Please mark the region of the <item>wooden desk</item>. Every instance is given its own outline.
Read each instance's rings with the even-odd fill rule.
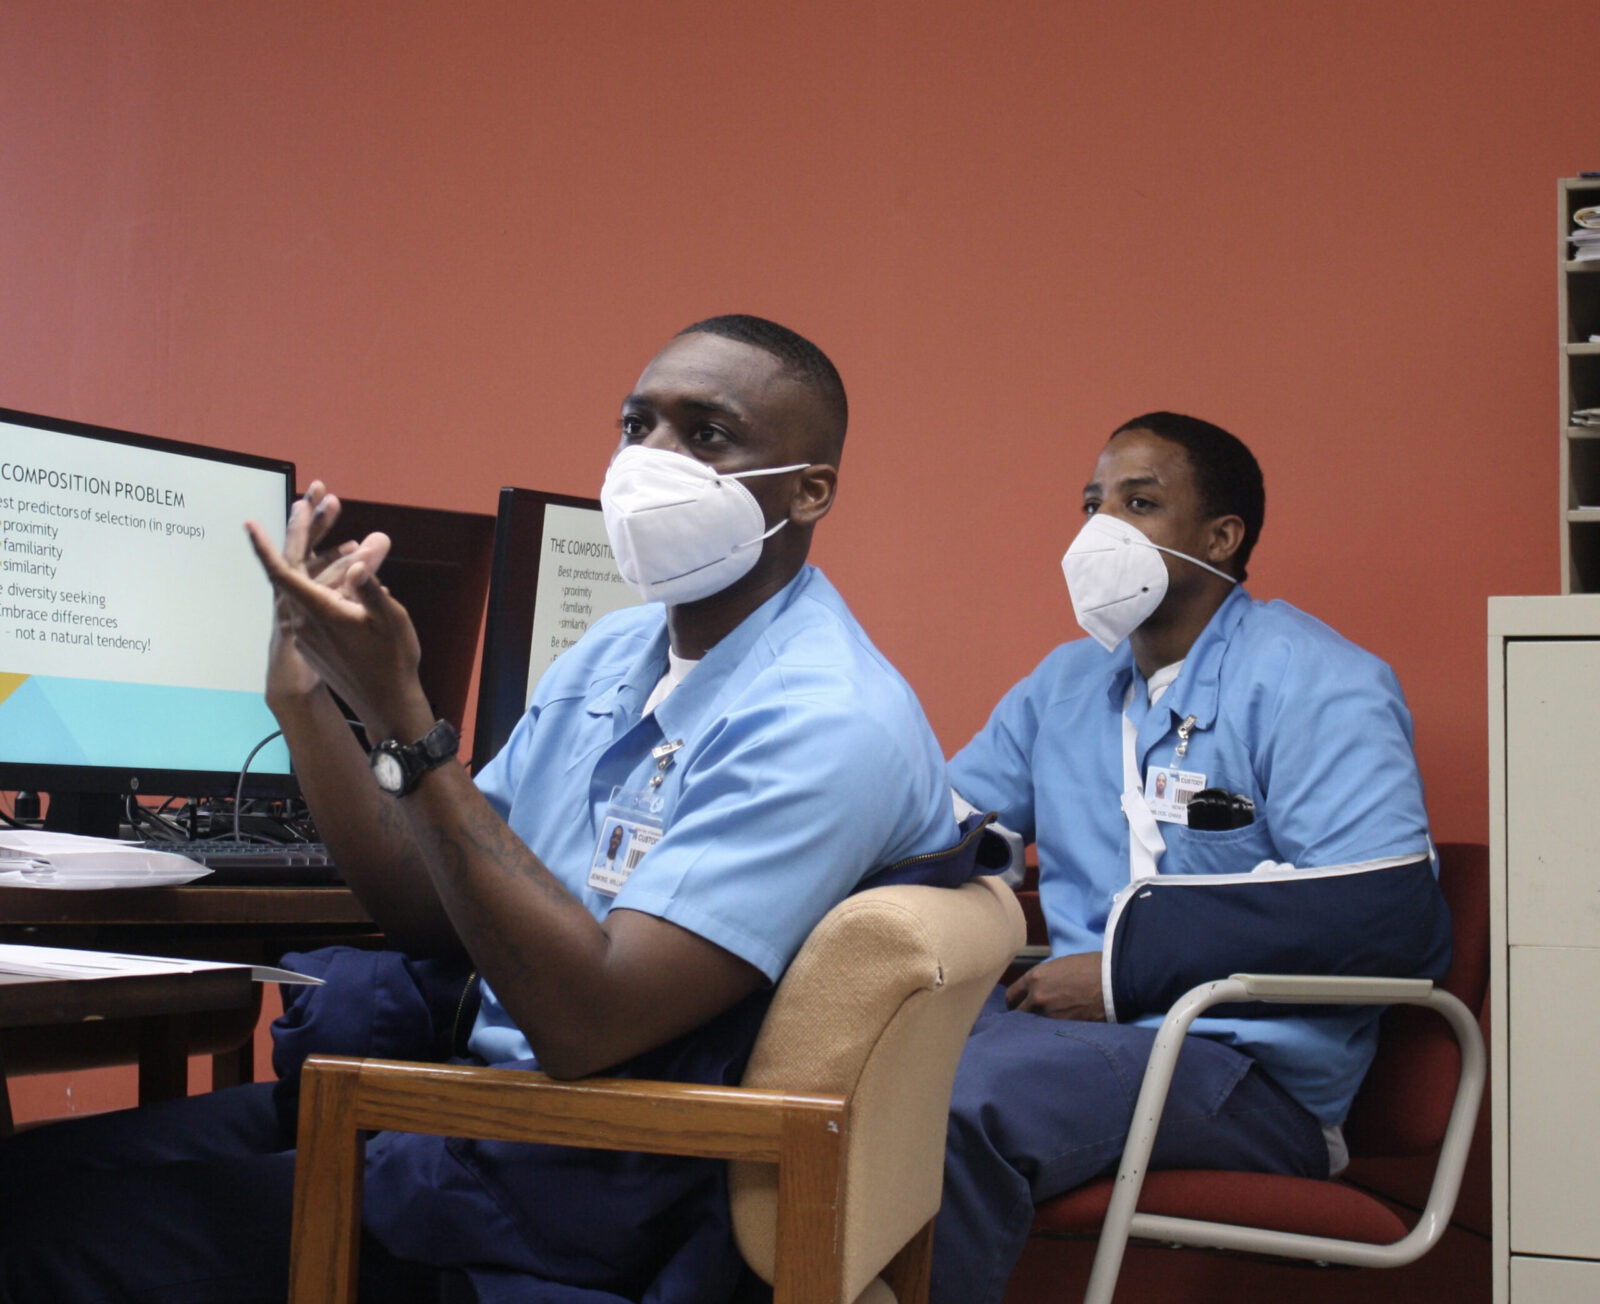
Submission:
[[[0,887],[0,941],[256,964],[276,962],[283,952],[339,943],[368,946],[381,945],[381,935],[352,893],[344,887],[217,887],[187,885],[125,890],[69,891]],[[23,1024],[0,1019],[0,1068],[16,1073],[65,1072],[98,1065],[137,1062],[140,1066],[140,1102],[185,1094],[188,1054],[211,1054],[215,1087],[254,1080],[253,1031],[259,1011],[260,988],[252,982],[243,1002],[205,1005],[191,1009],[174,1023],[176,1012],[162,1008],[140,1009],[139,1000],[148,995],[157,1005],[173,996],[158,989],[127,988],[118,1014],[87,1012],[75,1016]],[[146,1016],[168,1019],[163,1033],[145,1023]],[[121,979],[66,984],[83,988]],[[85,993],[83,998],[99,1002],[107,993]]]
[[[371,918],[349,890],[343,887],[220,887],[185,885],[150,888],[96,891],[68,891],[0,887],[0,930],[14,931],[18,928],[154,927],[167,928],[246,926],[252,928],[325,929],[374,932]]]
[[[0,1031],[69,1028],[93,1023],[133,1031],[137,1045],[140,1103],[184,1095],[187,1088],[186,1052],[189,1020],[195,1016],[257,1008],[259,989],[246,966],[189,973],[121,976],[82,980],[53,979],[0,975]],[[0,1061],[0,1135],[12,1131],[10,1102]]]

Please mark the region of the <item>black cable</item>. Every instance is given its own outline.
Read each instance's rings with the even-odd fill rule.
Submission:
[[[147,808],[134,799],[130,807],[134,832],[137,836],[143,828],[162,841],[187,841],[182,827],[163,814],[175,798],[168,797],[155,809]]]
[[[241,820],[242,793],[248,767],[260,750],[273,740],[282,736],[281,728],[266,736],[255,745],[247,756],[240,770],[235,790],[233,808],[233,840],[237,842],[242,841]],[[361,722],[346,717],[344,722],[354,727],[361,728]]]
[[[247,756],[240,770],[234,796],[233,813],[233,840],[237,842],[242,841],[241,826],[241,815],[242,793],[246,775],[250,763],[263,747],[283,734],[281,730],[275,730],[257,743]]]

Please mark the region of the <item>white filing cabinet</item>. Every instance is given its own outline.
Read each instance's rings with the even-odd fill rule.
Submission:
[[[1493,1157],[1494,1304],[1592,1304],[1600,1299],[1600,595],[1489,599],[1490,838],[1491,868],[1491,1069]]]

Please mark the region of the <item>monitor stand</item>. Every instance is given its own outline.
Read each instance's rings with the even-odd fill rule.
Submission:
[[[115,839],[119,838],[125,817],[124,797],[121,793],[99,792],[64,792],[51,795],[43,824],[45,830]]]

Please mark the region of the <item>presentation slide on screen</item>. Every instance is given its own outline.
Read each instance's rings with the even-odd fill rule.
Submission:
[[[248,545],[241,523],[250,516],[282,534],[284,478],[277,472],[0,422],[0,753],[8,760],[169,768],[237,769],[247,749],[274,728],[261,698],[272,617],[271,590]],[[214,766],[195,764],[208,738],[214,743]],[[284,768],[264,755],[264,769]]]
[[[560,653],[575,644],[594,622],[611,611],[638,604],[640,600],[618,573],[600,511],[551,503],[545,506],[530,654],[527,694],[529,700],[541,676]]]

